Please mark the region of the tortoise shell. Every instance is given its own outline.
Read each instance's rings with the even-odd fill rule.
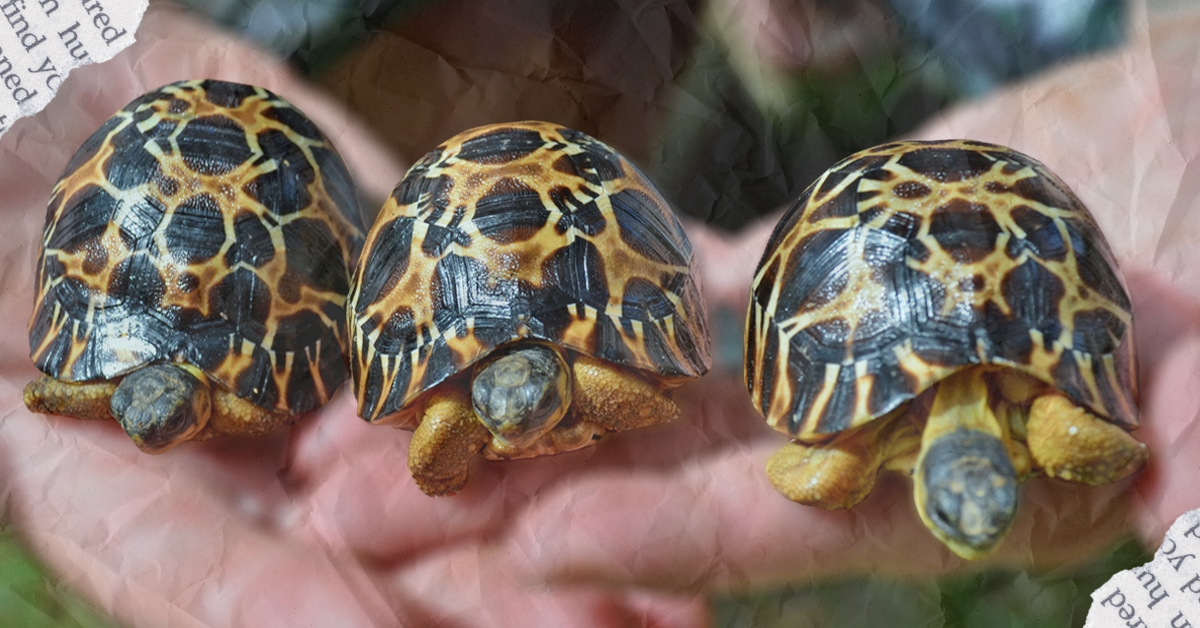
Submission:
[[[110,380],[153,362],[188,362],[241,398],[273,411],[300,413],[325,403],[346,377],[344,311],[350,266],[365,232],[351,178],[338,154],[318,128],[294,106],[263,88],[212,80],[176,82],[143,95],[109,118],[75,153],[54,189],[48,209],[30,329],[31,356],[39,370],[67,382]]]
[[[745,377],[755,405],[775,428],[802,440],[815,441],[882,416],[954,372],[971,365],[992,364],[1015,368],[1059,389],[1083,407],[1123,428],[1137,427],[1136,379],[1129,299],[1116,272],[1113,254],[1089,211],[1058,177],[1036,160],[1005,147],[973,141],[894,142],[854,154],[829,169],[789,209],[774,230],[754,277],[746,333]]]
[[[548,123],[522,122],[476,128],[453,137],[417,162],[393,191],[370,233],[350,292],[351,363],[361,417],[374,421],[394,415],[421,393],[460,372],[504,343],[528,338],[546,341],[677,383],[704,374],[710,363],[705,317],[689,241],[666,201],[634,165],[589,135]]]

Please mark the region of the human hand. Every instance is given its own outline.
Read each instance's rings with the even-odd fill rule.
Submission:
[[[470,625],[551,625],[702,624],[707,603],[701,592],[844,571],[936,572],[962,564],[928,535],[914,514],[907,481],[887,475],[866,502],[849,512],[829,512],[788,503],[766,481],[762,465],[785,440],[753,413],[738,372],[715,372],[679,391],[683,417],[674,424],[614,436],[597,447],[551,458],[478,464],[466,489],[456,497],[431,499],[417,491],[405,467],[409,433],[368,426],[356,417],[346,394],[283,435],[188,444],[160,457],[141,455],[117,426],[29,414],[20,403],[20,387],[32,377],[24,326],[32,299],[32,266],[50,187],[75,147],[108,115],[147,88],[199,75],[262,84],[295,102],[331,135],[363,186],[381,198],[402,172],[341,114],[277,72],[278,66],[168,10],[153,9],[147,17],[149,38],[107,64],[73,75],[49,110],[0,139],[0,207],[14,215],[13,236],[0,245],[8,262],[0,306],[10,324],[2,332],[0,458],[12,521],[57,573],[132,625],[325,625],[424,624],[442,620]],[[1105,546],[1126,530],[1128,510],[1151,541],[1198,497],[1185,493],[1195,404],[1183,393],[1199,389],[1196,260],[1188,245],[1200,236],[1185,210],[1200,190],[1180,187],[1198,135],[1183,128],[1196,49],[1169,32],[1175,48],[1094,61],[1079,75],[1061,73],[948,117],[923,137],[962,135],[1011,145],[1044,161],[1070,183],[1097,215],[1129,277],[1141,343],[1144,427],[1137,435],[1151,444],[1154,460],[1130,495],[1127,484],[1089,489],[1045,480],[1027,482],[1017,524],[995,561],[1056,563]],[[732,240],[692,228],[710,307],[732,309],[738,334],[747,288],[770,224]],[[1137,100],[1160,84],[1180,91],[1156,104]],[[1121,100],[1131,104],[1094,111],[1086,108]],[[91,100],[102,85],[108,101]],[[1137,66],[1137,84],[1124,71]],[[1106,112],[1115,120],[1087,121]]]

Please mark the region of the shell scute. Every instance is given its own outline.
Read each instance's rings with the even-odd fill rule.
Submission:
[[[972,150],[945,150],[940,147],[929,147],[904,150],[897,160],[897,164],[915,174],[940,183],[949,183],[978,178],[992,169],[996,162],[988,153]]]
[[[87,185],[71,195],[67,202],[75,206],[76,210],[66,215],[60,223],[47,234],[47,245],[71,253],[75,253],[88,244],[98,241],[105,234],[118,203],[112,194],[97,185]]]
[[[525,241],[535,237],[548,221],[550,212],[545,206],[539,193],[516,178],[508,178],[498,179],[476,203],[473,224],[480,234],[499,244],[506,244]]]
[[[595,236],[601,233],[607,227],[608,222],[595,199],[585,202],[580,201],[566,188],[561,186],[550,190],[549,197],[562,214],[555,227],[558,234],[563,235],[572,230],[577,230],[587,236]]]
[[[1053,219],[1025,205],[1018,205],[1012,209],[1011,215],[1017,227],[1024,233],[1024,237],[1012,238],[1007,243],[1005,252],[1011,258],[1016,259],[1026,251],[1042,260],[1060,262],[1064,260],[1070,251],[1067,240],[1059,226]]]
[[[206,99],[211,103],[221,108],[234,109],[240,108],[245,100],[258,94],[253,86],[222,81],[207,80],[200,83],[199,87],[203,92]],[[172,103],[177,109],[181,106],[177,102]],[[318,135],[312,139],[320,139]]]
[[[528,155],[544,145],[545,141],[537,131],[517,128],[502,128],[483,134],[463,142],[458,153],[458,159],[489,165],[507,163]]]
[[[929,218],[928,232],[938,245],[943,250],[955,261],[965,264],[972,264],[983,260],[994,252],[996,241],[1003,231],[985,204],[971,202],[962,198],[954,198],[933,210]]]
[[[686,267],[691,253],[690,247],[677,222],[672,223],[662,212],[657,210],[655,201],[640,190],[626,189],[609,196],[621,239],[627,246],[647,258],[669,267]]]
[[[220,207],[216,201],[210,194],[202,193],[185,200],[178,205],[167,225],[163,230],[163,235],[167,249],[176,260],[185,265],[201,264],[215,257],[221,250],[225,243],[224,223]]]
[[[290,130],[310,140],[321,141],[324,137],[316,125],[297,109],[290,107],[270,107],[263,110],[261,116],[278,122]],[[336,166],[344,169],[341,159],[336,159]],[[321,164],[321,169],[324,170],[324,164]]]
[[[112,149],[111,156],[102,164],[103,173],[108,182],[118,190],[124,191],[144,184],[157,174],[159,167],[158,159],[147,147],[143,133],[136,126],[131,124],[112,135],[109,143]],[[160,130],[156,126],[155,131]]]
[[[247,162],[253,153],[246,136],[246,129],[235,120],[225,115],[217,114],[200,116],[187,122],[183,129],[172,138],[185,165],[197,174],[215,176],[227,174]],[[135,125],[127,129],[137,129]],[[139,171],[138,167],[129,170]]]
[[[286,300],[293,303],[298,303],[305,289],[312,291],[326,291],[336,294],[345,294],[349,289],[349,278],[347,273],[340,271],[344,266],[337,236],[325,221],[299,217],[277,227],[281,232],[287,261],[286,270],[281,280],[281,285],[290,284],[294,286]]]
[[[243,185],[243,191],[276,216],[282,217],[305,209],[313,202],[309,190],[316,177],[315,165],[308,161],[301,148],[288,138],[285,132],[275,129],[268,129],[259,133],[255,138],[262,152],[274,155],[275,169],[262,172]]]
[[[250,211],[239,211],[232,221],[234,235],[237,245],[227,248],[224,258],[225,268],[236,269],[243,264],[256,268],[261,268],[273,260],[276,252],[272,230],[265,224],[260,216]]]

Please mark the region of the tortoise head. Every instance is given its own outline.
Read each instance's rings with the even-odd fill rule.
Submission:
[[[112,415],[140,449],[147,453],[162,453],[180,443],[191,439],[206,426],[211,412],[211,397],[206,377],[191,365],[157,364],[139,369],[125,376],[114,392],[110,404]]]
[[[989,401],[988,379],[992,376],[987,368],[969,367],[941,381],[937,385],[922,436],[921,448],[914,470],[914,495],[918,512],[929,531],[958,555],[968,559],[980,559],[996,549],[1008,533],[1016,513],[1020,478],[1027,470],[1018,471],[1010,454],[1011,434],[996,414]]]
[[[1015,516],[1018,498],[1017,475],[1004,444],[997,438],[979,430],[959,429],[947,434],[928,446],[918,471],[917,500],[918,511],[929,530],[950,549],[960,556],[970,559],[982,558],[992,552],[1006,536]]]
[[[494,436],[505,444],[517,449],[530,445],[560,422],[565,415],[572,399],[570,372],[562,356],[551,346],[540,343],[520,343],[507,350],[497,352],[476,366],[471,387],[472,405],[480,420]]]

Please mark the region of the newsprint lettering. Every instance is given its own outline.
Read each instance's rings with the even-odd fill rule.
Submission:
[[[1118,574],[1092,594],[1093,604],[1086,619],[1085,628],[1194,628],[1200,628],[1200,564],[1195,560],[1200,551],[1200,510],[1185,513],[1175,522],[1167,533],[1154,559],[1145,565]]]
[[[37,112],[46,106],[71,70],[79,66],[106,60],[132,42],[149,0],[0,0],[0,134],[6,132],[17,119]]]

